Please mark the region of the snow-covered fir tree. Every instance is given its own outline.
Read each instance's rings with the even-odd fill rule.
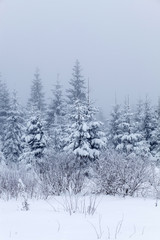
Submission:
[[[0,130],[0,138],[3,138],[4,136],[4,126],[6,122],[6,118],[7,119],[10,108],[10,99],[9,92],[5,83],[3,82],[2,81],[0,76],[0,127],[1,125]]]
[[[152,134],[153,128],[153,123],[152,125],[153,121],[153,114],[151,104],[148,98],[146,96],[146,99],[144,103],[144,110],[142,122],[142,127],[143,135],[146,141],[150,144],[150,142]]]
[[[141,99],[139,100],[138,101],[136,105],[133,117],[134,125],[135,132],[137,132],[142,133],[143,123],[144,108],[144,104],[142,100]]]
[[[160,96],[158,99],[157,111],[157,115],[160,120]]]
[[[132,114],[130,108],[129,101],[127,100],[129,99],[125,100],[124,107],[121,115],[120,132],[119,136],[120,138],[120,143],[117,145],[116,150],[121,151],[119,152],[124,152],[126,154],[130,154],[132,150],[132,127],[131,122]]]
[[[20,165],[23,169],[24,165],[27,171],[42,173],[45,171],[45,153],[44,155],[45,150],[47,147],[47,140],[43,130],[43,127],[39,116],[32,116],[28,122],[26,129],[26,131],[23,137],[24,144],[23,142],[23,144],[24,148],[23,153],[19,160],[20,164]]]
[[[150,146],[146,140],[143,133],[143,127],[144,109],[144,104],[142,100],[139,100],[136,106],[135,112],[133,116],[132,126],[132,130],[134,134],[136,140],[135,142],[134,149],[134,153],[138,156],[142,157],[143,158],[147,158],[151,157],[150,150]]]
[[[48,132],[52,131],[53,127],[56,124],[54,123],[59,123],[63,122],[63,120],[65,113],[65,106],[64,101],[62,93],[62,87],[59,81],[58,79],[55,85],[53,90],[52,91],[52,98],[47,111],[46,123]]]
[[[11,101],[11,105],[10,110],[8,113],[9,116],[8,117],[6,120],[5,128],[4,133],[2,150],[5,157],[8,165],[13,163],[17,163],[19,158],[22,153],[23,150],[22,145],[23,123],[23,118],[21,110],[17,100],[16,92],[14,92],[13,95],[13,97]]]
[[[33,118],[32,116],[27,126],[26,135],[26,143],[27,143],[29,147],[31,152],[33,153],[35,157],[40,158],[43,156],[43,152],[46,147],[46,139],[44,133],[42,124],[39,117],[38,116],[34,116]]]
[[[136,156],[140,156],[144,158],[149,157],[149,148],[142,134],[137,127],[137,123],[135,126],[135,122],[133,120],[134,118],[130,108],[129,101],[125,101],[124,108],[121,114],[121,118],[120,123],[118,126],[119,135],[114,139],[118,139],[119,143],[116,147],[115,149],[119,152],[124,154],[128,156],[134,155]]]
[[[82,72],[80,64],[78,60],[76,60],[76,62],[73,68],[73,71],[71,80],[69,81],[70,87],[67,91],[68,102],[69,104],[73,104],[77,101],[81,101],[82,102],[86,100],[86,90],[84,77],[83,77],[81,72]]]
[[[55,152],[60,152],[63,148],[64,128],[65,128],[66,120],[65,118],[67,110],[66,111],[67,107],[65,104],[62,93],[62,87],[59,81],[58,79],[52,91],[52,93],[53,93],[50,105],[49,104],[49,108],[47,112],[46,127],[50,139],[49,141],[50,143],[49,144],[51,148],[55,150]]]
[[[152,153],[152,155],[159,164],[160,162],[160,118],[158,122],[157,121],[157,126],[152,133],[152,135],[151,140],[153,144],[153,140],[154,142],[154,149],[152,144],[151,155]]]
[[[156,158],[157,161],[160,161],[160,98],[158,101],[158,104],[154,110],[153,112],[152,110],[152,129],[150,143],[150,149],[152,156]]]
[[[86,118],[87,112],[86,105],[77,100],[74,104],[73,107],[72,111],[70,115],[70,123],[68,127],[68,137],[66,137],[66,141],[64,150],[74,154],[80,158],[88,158],[89,156],[89,154],[88,149],[89,151],[88,140],[89,136],[88,132],[88,128]]]
[[[108,139],[108,146],[114,149],[118,148],[117,147],[121,142],[121,138],[122,132],[121,127],[122,119],[122,115],[121,115],[122,113],[120,107],[120,105],[116,103],[115,104],[113,107],[111,114],[111,118],[109,122]]]
[[[28,108],[35,113],[36,112],[38,114],[42,114],[40,115],[44,114],[46,104],[45,106],[45,99],[43,89],[42,81],[41,81],[39,69],[37,69],[34,75],[34,80],[33,78],[31,89],[31,93],[30,97],[28,101]]]
[[[73,112],[72,110],[71,121],[72,124],[69,130],[70,133],[67,139],[66,147],[63,149],[72,153],[72,152],[76,155],[79,160],[80,164],[85,164],[89,161],[92,161],[97,160],[103,147],[105,147],[106,142],[105,141],[105,136],[100,129],[101,124],[100,122],[95,120],[94,117],[95,113],[94,109],[90,106],[88,106],[87,102],[83,103],[77,100],[73,106],[74,110]]]
[[[102,127],[103,123],[101,121],[97,121],[95,118],[95,115],[98,110],[90,105],[89,104],[88,109],[89,121],[88,120],[89,126],[88,130],[89,136],[89,141],[91,150],[90,151],[90,159],[93,160],[98,159],[102,150],[105,149],[106,145],[106,138],[105,134],[102,129]]]

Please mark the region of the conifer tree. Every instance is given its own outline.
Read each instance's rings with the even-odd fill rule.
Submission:
[[[39,117],[37,116],[33,117],[32,116],[29,122],[27,127],[26,138],[26,142],[28,145],[30,150],[34,155],[37,158],[41,158],[43,156],[43,152],[46,146],[46,141],[44,133],[42,124]]]
[[[38,69],[37,69],[34,75],[34,80],[33,78],[31,89],[31,93],[30,98],[28,102],[28,106],[32,112],[33,111],[36,114],[40,114],[42,115],[44,113],[45,109],[45,100],[44,95],[42,82],[40,77],[40,73]]]
[[[84,102],[86,99],[86,92],[85,82],[84,78],[81,73],[82,71],[80,64],[78,60],[77,59],[73,68],[73,71],[71,80],[69,81],[70,87],[67,91],[68,95],[67,94],[68,99],[68,103],[71,104],[76,103],[74,102],[79,101]]]
[[[111,114],[111,118],[109,122],[109,126],[108,141],[108,146],[109,146],[114,149],[118,148],[117,147],[121,142],[121,138],[122,132],[121,128],[122,118],[122,114],[120,109],[120,105],[116,103],[115,104],[113,107]]]
[[[106,138],[105,134],[102,129],[102,127],[103,123],[101,121],[97,121],[95,118],[96,112],[99,111],[95,108],[93,108],[89,103],[88,107],[88,111],[87,115],[90,115],[88,124],[89,126],[88,130],[89,136],[90,149],[92,149],[88,152],[90,152],[90,158],[91,160],[95,160],[99,158],[101,151],[105,149],[106,147]]]
[[[148,98],[146,96],[146,99],[144,103],[144,110],[142,122],[142,133],[145,140],[149,147],[149,148],[151,152],[154,147],[151,145],[155,145],[151,142],[153,141],[152,137],[155,127],[155,118],[152,107],[151,108],[151,104]]]
[[[7,117],[8,119],[8,115],[10,108],[10,99],[9,92],[5,83],[0,79],[0,127],[1,125],[0,130],[0,137],[3,138],[4,136],[4,126],[6,122]],[[1,79],[1,75],[0,77]]]
[[[101,127],[102,123],[100,121],[96,121],[95,116],[97,112],[90,102],[90,97],[89,80],[88,83],[88,90],[87,97],[84,91],[85,90],[84,81],[81,81],[81,84],[78,83],[79,79],[82,78],[80,73],[81,71],[80,66],[78,60],[73,70],[73,76],[77,76],[72,81],[75,91],[70,91],[72,97],[70,98],[71,102],[69,120],[70,127],[68,127],[68,137],[66,137],[66,145],[64,149],[74,153],[78,158],[80,163],[85,164],[89,161],[93,161],[99,158],[100,153],[102,149],[106,146],[106,141],[105,134],[101,131]],[[79,87],[79,92],[78,90]]]
[[[27,126],[25,130],[25,133],[22,139],[23,141],[23,153],[19,159],[20,165],[23,168],[25,165],[26,170],[34,173],[36,172],[40,173],[44,173],[45,169],[46,169],[45,162],[45,151],[47,148],[47,139],[44,132],[43,127],[43,125],[41,121],[41,117],[37,115],[38,116],[34,116],[30,117],[29,122],[28,120]]]
[[[88,148],[87,139],[89,136],[87,130],[88,132],[88,128],[86,122],[86,114],[87,108],[86,110],[86,105],[83,105],[80,101],[76,101],[73,106],[74,112],[73,109],[69,117],[70,123],[68,127],[68,135],[69,135],[66,139],[66,145],[64,149],[67,151],[75,153],[75,155],[76,155],[81,158],[88,157],[88,151],[87,153]]]
[[[144,126],[142,126],[144,111],[144,104],[142,100],[141,99],[137,102],[135,112],[133,117],[134,125],[134,131],[137,132],[138,132],[142,134],[142,127]]]
[[[134,151],[135,155],[140,156],[143,158],[147,158],[151,157],[150,150],[150,145],[146,140],[143,133],[143,128],[144,110],[144,104],[142,100],[139,100],[136,106],[136,107],[133,119],[133,124],[132,122],[133,128],[133,133],[135,137],[136,141],[135,140]]]
[[[129,101],[125,101],[124,107],[123,111],[121,115],[122,116],[121,121],[120,128],[119,141],[121,143],[117,145],[116,149],[117,151],[126,155],[129,156],[133,155],[138,156],[145,158],[150,156],[149,152],[149,148],[142,134],[139,130],[135,124],[133,116],[133,113],[132,113],[130,108]]]
[[[18,162],[18,160],[23,151],[22,146],[22,141],[23,127],[22,123],[23,125],[22,111],[21,113],[20,108],[17,100],[16,91],[15,93],[14,91],[13,96],[11,103],[11,107],[10,110],[8,114],[9,115],[6,121],[3,141],[3,145],[2,150],[4,155],[6,159],[8,164],[14,163]]]
[[[127,100],[125,100],[124,107],[121,117],[120,132],[120,144],[117,145],[116,150],[117,150],[126,154],[130,154],[130,153],[132,150],[132,135],[131,137],[132,131],[131,118],[132,114],[130,108],[129,101]]]
[[[69,136],[68,136],[66,145],[64,149],[66,151],[72,152],[76,155],[78,159],[81,164],[85,164],[89,161],[92,161],[97,160],[103,147],[105,147],[105,140],[106,140],[104,135],[100,129],[101,123],[97,121],[94,119],[95,111],[92,107],[87,105],[86,101],[85,103],[78,101],[73,105],[74,110],[71,115],[71,120],[72,124],[70,128],[69,129]]]
[[[62,93],[62,87],[58,79],[55,85],[53,90],[52,91],[52,98],[50,103],[49,108],[47,112],[47,118],[46,120],[47,124],[47,128],[48,132],[52,131],[53,127],[54,129],[55,124],[59,124],[63,122],[63,118],[65,114],[65,107],[63,98]]]
[[[152,133],[151,140],[151,144],[152,144],[150,148],[151,153],[152,155],[155,159],[157,161],[160,163],[160,118],[157,122],[157,126]]]
[[[65,119],[67,105],[66,107],[64,101],[62,94],[62,87],[58,79],[57,80],[57,81],[52,92],[53,93],[51,102],[49,106],[49,108],[47,112],[47,117],[46,121],[47,125],[47,131],[50,138],[50,145],[52,145],[52,149],[53,149],[57,152],[61,151],[63,147],[64,129],[66,120]]]
[[[160,97],[158,100],[158,104],[152,114],[152,129],[150,143],[150,150],[152,154],[153,157],[157,157],[156,158],[159,162],[160,158]]]

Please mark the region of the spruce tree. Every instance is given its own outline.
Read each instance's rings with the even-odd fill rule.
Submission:
[[[32,82],[31,90],[31,94],[28,102],[28,106],[30,110],[37,114],[41,114],[42,115],[44,113],[45,109],[45,99],[44,95],[42,82],[40,77],[40,73],[38,69],[37,69],[34,75],[34,78]]]
[[[1,125],[0,130],[0,138],[2,139],[4,136],[4,128],[6,121],[7,117],[8,119],[8,115],[10,108],[10,99],[9,92],[5,83],[0,79],[0,127]]]
[[[49,108],[47,112],[46,127],[50,140],[50,146],[56,151],[54,152],[59,152],[62,150],[63,146],[64,129],[66,120],[65,119],[67,105],[66,107],[64,101],[62,94],[62,87],[58,79],[52,91],[52,97],[51,102],[49,106]]]
[[[33,116],[35,117],[31,117],[27,125],[26,132],[24,136],[24,150],[22,155],[19,160],[21,163],[21,167],[25,166],[27,171],[31,171],[40,173],[44,173],[46,169],[45,158],[45,150],[47,146],[47,141],[46,137],[44,133],[43,126],[39,116]]]
[[[46,120],[47,128],[48,132],[51,132],[55,125],[56,124],[61,124],[63,122],[63,118],[65,114],[65,107],[63,98],[62,93],[62,87],[58,79],[55,85],[53,90],[52,91],[52,98],[47,112],[47,116]]]
[[[34,155],[37,158],[41,158],[43,156],[43,152],[46,146],[46,141],[44,133],[42,124],[40,118],[37,116],[33,117],[32,116],[28,124],[26,132],[26,142],[28,145],[30,150]]]
[[[136,106],[135,113],[134,113],[132,125],[133,133],[135,137],[134,151],[135,155],[140,156],[143,158],[149,158],[151,156],[150,151],[150,145],[146,140],[144,136],[143,129],[144,110],[144,104],[142,100],[139,100]]]
[[[79,101],[84,102],[86,99],[86,92],[85,82],[84,78],[81,72],[82,72],[82,70],[80,64],[78,60],[77,59],[73,68],[73,71],[71,80],[69,81],[70,87],[67,91],[68,95],[67,94],[68,99],[68,103],[71,104],[76,103],[74,102]]]
[[[87,113],[86,105],[82,104],[80,101],[76,101],[73,106],[73,109],[70,115],[70,123],[68,127],[68,136],[66,139],[65,147],[64,150],[69,152],[71,153],[73,152],[78,158],[82,159],[86,158],[86,160],[89,156],[88,150],[89,148],[88,141],[87,139],[89,138],[87,122],[86,121],[86,111]]]
[[[111,114],[111,118],[109,122],[108,139],[108,146],[114,149],[118,148],[117,147],[121,142],[121,138],[122,132],[121,128],[122,118],[122,113],[120,107],[120,105],[116,103],[115,104],[113,107]]]
[[[138,132],[142,134],[143,122],[144,108],[144,104],[142,100],[141,99],[137,102],[135,111],[133,117],[134,124],[134,128],[135,132]]]
[[[86,103],[87,102],[83,103],[79,101],[76,101],[74,105],[73,104],[74,111],[72,111],[71,117],[71,121],[72,125],[69,129],[69,136],[65,139],[67,139],[66,145],[64,149],[65,151],[69,151],[70,153],[74,153],[77,157],[79,163],[83,164],[87,164],[89,160],[90,161],[93,161],[99,158],[100,153],[103,147],[105,147],[105,140],[106,140],[104,135],[100,129],[101,124],[100,122],[95,120],[94,118],[95,112],[94,108],[93,108]]]
[[[152,114],[152,129],[150,143],[150,150],[152,154],[153,157],[156,157],[156,160],[160,161],[160,99],[158,99],[158,104],[154,110]]]
[[[20,108],[17,99],[16,93],[14,91],[13,96],[13,98],[12,98],[10,110],[8,114],[9,115],[6,121],[3,141],[3,145],[2,150],[4,155],[6,159],[8,164],[15,163],[17,163],[19,158],[22,153],[23,149],[22,150],[22,145],[23,123],[22,113],[20,110]]]
[[[129,101],[127,100],[125,100],[123,111],[121,116],[120,131],[120,142],[115,149],[121,152],[126,154],[130,154],[132,150],[132,129],[131,120],[132,114],[130,108]]]
[[[88,107],[88,111],[87,115],[89,115],[88,127],[89,139],[88,138],[90,145],[90,155],[89,157],[91,161],[96,160],[99,158],[100,154],[106,147],[106,138],[105,134],[102,129],[103,124],[101,121],[97,121],[95,117],[96,114],[98,110],[97,109],[93,107],[89,104]]]
[[[155,148],[152,146],[156,144],[153,143],[153,139],[152,136],[155,129],[155,116],[153,112],[153,110],[151,106],[151,104],[148,98],[146,96],[146,99],[144,103],[144,110],[142,122],[142,133],[145,140],[148,145],[151,152],[153,152],[151,151]]]
[[[125,101],[124,107],[123,111],[121,115],[121,122],[119,126],[119,133],[120,131],[119,138],[118,138],[120,143],[117,145],[116,150],[121,153],[126,155],[127,156],[139,156],[143,158],[149,157],[150,156],[149,152],[149,148],[142,134],[137,126],[137,124],[135,124],[134,118],[130,108],[129,101]]]
[[[160,118],[157,122],[157,126],[156,127],[152,133],[151,139],[151,143],[150,150],[152,155],[159,164],[160,162]]]

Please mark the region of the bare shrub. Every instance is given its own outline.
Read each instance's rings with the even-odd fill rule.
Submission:
[[[27,196],[31,198],[33,197],[37,197],[37,194],[40,194],[40,189],[38,189],[38,186],[34,176],[32,172],[32,174],[27,172],[25,172],[23,168],[18,169],[20,168],[15,164],[11,166],[6,166],[1,169],[0,170],[0,197],[5,199],[8,200],[12,198],[15,198],[22,197],[23,193],[25,192]],[[24,185],[24,186],[23,190],[22,187],[19,182],[20,178],[21,179]]]
[[[158,165],[157,167],[155,163],[152,163],[151,167],[150,168],[150,176],[149,181],[151,188],[152,192],[151,190],[151,196],[154,196],[155,200],[156,200],[155,205],[156,206],[158,206],[158,201],[160,198],[160,169]]]
[[[101,221],[102,219],[100,215],[99,217],[98,226],[95,226],[93,223],[89,222],[93,228],[95,232],[97,239],[101,239],[103,235],[104,231],[102,231],[102,226]]]
[[[82,196],[77,194],[76,195],[71,192],[68,191],[68,193],[65,193],[61,198],[61,200],[57,200],[57,198],[54,198],[57,203],[61,206],[63,210],[71,215],[75,213],[80,213],[85,215],[94,215],[97,209],[100,202],[100,201],[97,200],[97,196],[95,195],[86,196]]]
[[[7,200],[11,199],[12,198],[18,198],[19,193],[18,182],[18,172],[16,171],[5,169],[2,173],[1,171],[0,178],[0,183],[1,197]]]
[[[42,190],[44,194],[46,197],[50,195],[59,195],[63,193],[67,192],[71,190],[75,194],[77,194],[81,192],[84,186],[85,178],[85,172],[86,170],[80,167],[76,161],[76,160],[75,156],[71,155],[60,154],[53,156],[54,155],[49,156],[46,160],[46,170],[43,174],[39,176],[41,181],[42,186]]]
[[[141,190],[141,188],[143,188],[145,183],[149,181],[148,174],[148,165],[149,165],[148,161],[135,156],[129,157],[124,156],[126,155],[119,154],[115,152],[109,151],[108,151],[104,153],[104,154],[99,160],[98,164],[99,164],[96,170],[97,176],[96,178],[98,186],[98,191],[106,194],[116,195],[114,194],[119,194],[124,196],[128,195],[132,196],[137,192]]]

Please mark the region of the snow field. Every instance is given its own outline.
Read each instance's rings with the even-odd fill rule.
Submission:
[[[58,197],[47,200],[29,200],[29,211],[22,211],[22,201],[11,200],[7,202],[0,200],[0,240],[94,240],[98,239],[107,240],[115,240],[113,239],[122,240],[130,239],[137,240],[160,240],[160,204],[155,208],[155,200],[151,199],[127,198],[126,199],[117,197],[108,197],[104,196],[98,206],[94,215],[87,215],[76,212],[71,215],[63,210],[65,209],[57,202],[63,202],[62,198]],[[97,200],[100,200],[100,196]]]

